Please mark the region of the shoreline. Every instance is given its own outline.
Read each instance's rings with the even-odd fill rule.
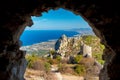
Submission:
[[[62,30],[65,31],[73,31],[78,33],[69,37],[67,36],[69,38],[76,37],[80,37],[82,35],[95,35],[93,31],[92,30],[88,28],[89,29],[80,29],[76,30],[78,29],[74,30]],[[60,38],[55,38],[57,39],[51,39],[43,41],[42,41],[35,43],[26,45],[22,45],[21,47],[25,47],[34,45],[41,44],[48,42],[54,42],[58,40]],[[38,29],[37,31],[39,31]],[[27,31],[28,31],[28,30],[27,29]],[[30,31],[31,31],[31,30],[30,29]],[[60,31],[61,31],[61,30],[60,29]],[[22,40],[22,42],[23,42],[23,41]]]

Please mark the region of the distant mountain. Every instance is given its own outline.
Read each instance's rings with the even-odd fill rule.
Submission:
[[[72,28],[72,30],[93,30],[90,28]]]
[[[70,30],[75,31],[82,35],[95,35],[91,28],[75,28]]]

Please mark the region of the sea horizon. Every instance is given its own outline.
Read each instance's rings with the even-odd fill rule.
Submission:
[[[80,33],[75,31],[69,30],[25,30],[22,34],[20,38],[21,42],[22,40],[22,45],[20,46],[28,46],[39,43],[43,42],[47,42],[52,40],[56,40],[62,36],[64,34],[68,37],[74,37],[72,36],[77,35]]]

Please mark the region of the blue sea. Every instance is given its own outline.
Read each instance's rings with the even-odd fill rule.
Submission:
[[[57,39],[61,37],[61,35],[65,34],[67,37],[71,37],[75,35],[79,34],[79,33],[75,31],[71,31],[59,30],[27,30],[25,31],[24,31],[20,38],[20,39],[22,42],[22,46],[26,46],[31,45],[36,43],[45,42],[51,40]]]

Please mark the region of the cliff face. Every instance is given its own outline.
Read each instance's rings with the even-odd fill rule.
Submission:
[[[92,57],[92,47],[89,46],[83,43],[81,45],[82,39],[82,37],[73,37],[69,38],[65,35],[63,35],[56,41],[55,45],[55,49],[56,53],[57,54],[61,55],[62,59],[64,57],[72,56],[71,55],[83,54],[83,56],[87,56]]]
[[[62,55],[66,53],[67,51],[68,53],[68,48],[67,50],[68,46],[68,37],[67,39],[66,35],[62,35],[57,41],[55,44],[55,48],[56,52]]]

